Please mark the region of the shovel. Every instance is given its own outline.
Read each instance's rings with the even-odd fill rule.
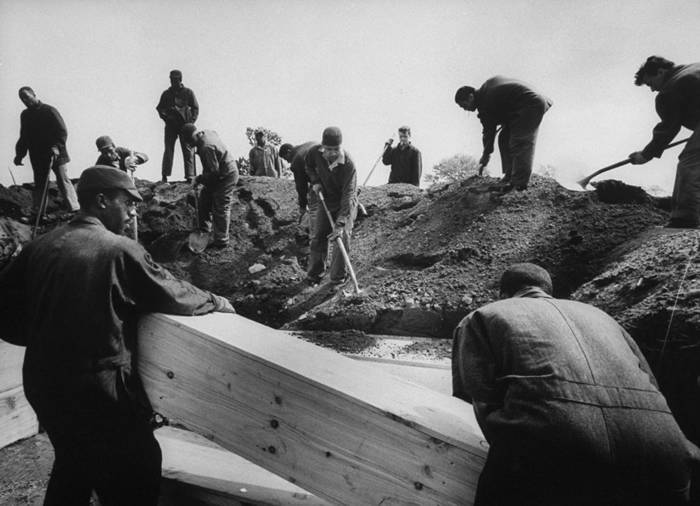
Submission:
[[[355,293],[360,295],[360,290],[353,267],[352,266],[347,251],[341,238],[336,236],[336,245],[340,251],[354,285]],[[335,234],[335,227],[333,218],[325,202],[322,192],[318,190],[318,196],[333,230]]]
[[[588,176],[576,182],[584,189],[586,188],[592,179],[600,174],[625,165],[631,162],[630,158],[626,159],[618,162],[600,169],[594,172]],[[667,145],[664,150],[687,142],[691,138],[686,138]]]
[[[199,201],[197,188],[197,184],[193,182],[192,187],[194,196],[195,218],[195,229],[189,234],[188,241],[188,246],[191,251],[196,254],[199,254],[203,252],[209,244],[210,236],[209,232],[203,231],[199,229],[199,225],[200,221],[199,216]]]

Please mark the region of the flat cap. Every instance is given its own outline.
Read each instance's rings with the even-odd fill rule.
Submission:
[[[553,286],[550,274],[543,268],[532,263],[517,263],[509,266],[502,275],[500,282],[500,289],[502,293],[514,293],[524,288],[532,286],[540,288],[551,295],[553,291]]]
[[[324,129],[322,136],[322,145],[327,146],[340,146],[342,143],[342,134],[341,129],[337,127],[331,126]]]
[[[105,148],[110,146],[114,146],[115,145],[113,141],[109,136],[105,135],[101,136],[96,139],[96,145],[98,150],[100,151]]]
[[[115,189],[120,189],[125,191],[130,194],[133,198],[139,201],[143,200],[130,177],[124,172],[118,169],[108,166],[102,165],[98,165],[87,168],[83,171],[80,177],[77,188],[77,192],[96,192]]]

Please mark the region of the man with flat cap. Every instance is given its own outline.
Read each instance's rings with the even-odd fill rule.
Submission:
[[[491,447],[478,484],[475,505],[524,506],[596,505],[689,505],[690,471],[700,452],[681,432],[640,349],[628,333],[607,314],[588,304],[552,298],[552,281],[547,271],[533,264],[514,264],[503,273],[500,283],[501,299],[471,312],[455,329],[452,360],[454,396],[472,403],[478,422]]]
[[[385,149],[382,156],[382,161],[384,165],[390,165],[391,169],[389,177],[388,184],[401,183],[411,184],[419,187],[422,170],[422,160],[421,153],[411,142],[411,130],[409,126],[401,126],[398,130],[399,143],[396,147],[392,147],[393,139],[389,139],[385,144]]]
[[[132,353],[135,347],[137,318],[144,313],[155,312],[184,315],[197,315],[214,311],[235,312],[227,300],[178,279],[154,262],[141,245],[122,235],[126,223],[135,215],[135,204],[141,197],[127,174],[113,167],[95,166],[83,171],[78,184],[79,213],[67,225],[53,230],[28,244],[11,264],[0,273],[0,338],[26,347],[23,372],[25,394],[54,446],[55,460],[45,499],[45,505],[89,505],[92,489],[104,504],[157,505],[161,470],[161,453],[149,422],[151,411],[132,362]]]
[[[458,89],[455,96],[455,102],[465,111],[477,111],[483,128],[482,140],[483,152],[479,161],[480,171],[488,165],[493,148],[498,126],[501,126],[498,142],[504,176],[501,181],[501,191],[507,192],[513,189],[521,191],[527,188],[531,174],[535,148],[539,127],[543,117],[552,104],[551,100],[538,92],[530,85],[518,80],[499,76],[487,80],[478,90],[468,85]]]
[[[310,211],[310,253],[306,280],[311,284],[318,284],[325,273],[325,267],[328,249],[328,241],[340,236],[348,253],[350,252],[350,240],[354,221],[357,213],[356,170],[351,156],[342,147],[342,133],[338,127],[328,127],[323,131],[321,143],[310,148],[306,157],[306,173],[311,186]],[[332,284],[339,285],[345,282],[347,275],[346,267],[342,256],[338,249],[334,247],[330,268],[330,279]],[[335,223],[330,223],[319,199],[321,193]]]
[[[96,142],[97,150],[101,153],[95,163],[97,165],[103,165],[115,167],[131,175],[132,177],[137,165],[141,165],[149,160],[148,156],[144,153],[137,152],[125,147],[115,145],[114,141],[108,135],[97,137]]]
[[[202,184],[202,189],[198,203],[199,207],[198,212],[200,229],[206,232],[213,231],[213,241],[207,246],[218,249],[226,248],[229,244],[230,215],[234,197],[233,193],[239,177],[238,166],[231,153],[221,140],[216,131],[210,130],[198,130],[194,124],[185,124],[182,130],[183,139],[189,145],[194,147],[202,165],[202,173],[195,178],[195,185]]]
[[[171,70],[170,75],[171,86],[163,92],[156,108],[160,117],[165,122],[164,141],[164,152],[162,162],[162,181],[166,182],[172,171],[175,141],[179,138],[184,161],[185,179],[191,183],[195,174],[194,150],[183,141],[181,130],[184,124],[197,122],[199,108],[197,100],[192,90],[184,86],[182,82],[183,76],[181,70]]]

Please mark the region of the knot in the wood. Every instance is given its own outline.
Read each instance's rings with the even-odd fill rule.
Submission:
[[[423,489],[423,484],[419,482],[415,482],[414,485],[415,489],[420,491],[421,490]]]
[[[277,429],[279,426],[279,422],[276,420],[274,419],[270,421],[270,426],[275,429]]]
[[[173,371],[168,371],[167,370],[166,375],[169,379],[173,379],[175,375]]]

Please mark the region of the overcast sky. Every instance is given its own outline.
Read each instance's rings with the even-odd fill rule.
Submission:
[[[0,0],[0,165],[0,184],[10,184],[9,166],[19,181],[31,181],[29,163],[15,169],[12,162],[23,106],[16,93],[20,86],[32,85],[39,99],[58,108],[68,126],[69,176],[76,177],[96,159],[95,137],[109,133],[118,144],[146,152],[152,160],[137,170],[137,176],[156,181],[160,175],[163,127],[154,108],[162,91],[169,86],[168,72],[175,67],[184,72],[184,84],[194,90],[200,105],[199,128],[216,130],[236,157],[248,155],[245,127],[262,125],[277,131],[285,142],[298,143],[319,139],[324,126],[337,125],[343,130],[345,147],[356,161],[360,183],[364,180],[384,143],[402,123],[412,126],[415,145],[423,151],[424,173],[440,160],[458,153],[481,155],[480,124],[475,114],[467,114],[453,103],[455,89],[466,84],[477,86],[498,73],[528,81],[554,101],[541,126],[535,164],[554,166],[561,177],[572,180],[622,159],[647,143],[656,120],[651,91],[633,85],[633,74],[648,55],[659,54],[680,63],[700,61],[699,0],[477,0],[473,1],[289,0],[281,1],[192,0]],[[614,176],[630,183],[671,188],[678,148],[648,165],[615,170]],[[388,179],[388,168],[378,167],[369,184],[382,184]],[[181,158],[176,147],[175,177],[184,177]],[[499,157],[495,155],[489,168],[500,173]]]

